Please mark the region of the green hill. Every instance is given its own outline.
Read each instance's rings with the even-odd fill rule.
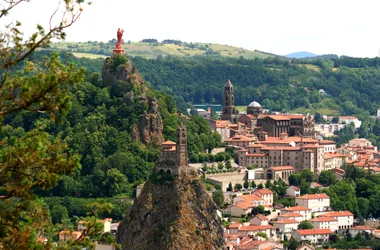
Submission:
[[[203,56],[207,55],[212,56],[222,56],[236,58],[242,57],[248,59],[275,57],[276,55],[255,50],[254,51],[225,45],[206,43],[185,43],[177,44],[153,43],[131,42],[129,43],[124,43],[123,47],[127,56],[133,57],[138,56],[149,59],[154,59],[160,56],[175,56],[182,57]],[[51,44],[51,48],[60,50],[69,51],[78,57],[83,57],[94,58],[108,56],[112,55],[115,44],[110,42],[106,43],[100,42],[60,42]]]

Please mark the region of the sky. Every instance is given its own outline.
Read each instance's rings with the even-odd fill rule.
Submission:
[[[175,39],[187,42],[196,42],[225,44],[252,50],[258,50],[283,55],[300,51],[306,51],[317,54],[333,54],[357,57],[372,57],[379,56],[380,46],[380,0],[364,0],[360,1],[344,0],[237,0],[233,1],[219,0],[134,0],[92,0],[91,6],[83,5],[84,10],[79,20],[71,27],[67,29],[67,41],[83,42],[88,41],[101,41],[106,42],[116,37],[116,32],[118,28],[124,29],[124,41],[132,41],[136,42],[146,38],[154,38],[160,41],[166,39]],[[10,22],[17,20],[22,22],[22,26],[25,36],[34,31],[37,23],[47,27],[50,16],[56,8],[59,0],[32,0],[16,7],[6,19],[0,19],[1,29]],[[5,0],[0,0],[1,5]]]

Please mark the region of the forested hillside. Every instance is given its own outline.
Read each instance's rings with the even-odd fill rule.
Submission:
[[[142,74],[156,89],[162,90],[174,96],[177,102],[183,110],[185,103],[222,103],[223,85],[229,78],[234,85],[235,97],[235,105],[248,105],[251,101],[255,100],[261,103],[263,107],[278,111],[289,111],[293,110],[315,112],[338,113],[343,115],[364,114],[373,114],[380,105],[380,70],[377,65],[378,59],[365,59],[345,58],[330,60],[302,61],[301,60],[285,61],[278,58],[273,58],[249,60],[228,58],[200,57],[188,59],[182,59],[174,57],[168,57],[155,60],[149,60],[141,58],[134,59]],[[324,89],[327,95],[323,95],[318,92],[319,89]]]
[[[43,196],[101,197],[113,197],[118,195],[131,196],[137,185],[145,181],[151,173],[160,154],[160,145],[153,143],[145,143],[132,139],[134,125],[142,115],[147,112],[149,107],[143,102],[138,100],[132,102],[124,95],[136,87],[129,85],[125,82],[110,86],[101,78],[101,68],[105,60],[75,59],[61,52],[61,60],[71,60],[79,66],[85,67],[85,78],[83,83],[76,84],[70,89],[71,97],[71,108],[65,117],[60,117],[58,126],[48,117],[42,113],[19,112],[14,115],[7,117],[1,134],[1,138],[7,137],[11,140],[15,140],[34,128],[49,132],[51,137],[56,137],[67,143],[73,154],[77,154],[80,158],[81,169],[73,176],[64,176],[52,190],[44,191],[37,189],[37,193]],[[212,134],[205,120],[195,117],[193,119],[184,121],[189,131],[188,141],[190,154],[201,152],[221,145],[220,136]],[[159,112],[164,124],[163,131],[164,138],[175,141],[175,132],[179,121],[174,100],[171,96],[150,88],[146,94],[148,99],[153,98],[157,99],[159,107]],[[46,52],[41,52],[34,55],[34,60],[38,60]],[[139,90],[135,90],[135,96]]]

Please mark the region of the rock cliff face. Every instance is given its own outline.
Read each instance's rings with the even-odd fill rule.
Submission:
[[[207,193],[196,173],[187,171],[170,181],[165,181],[161,178],[152,179],[147,181],[140,195],[135,201],[133,206],[119,226],[117,240],[122,246],[123,250],[143,250],[160,249],[176,250],[180,249],[193,250],[207,249],[214,250],[226,249],[223,237],[223,230],[220,219],[217,214],[217,210],[216,206]]]
[[[148,106],[148,111],[143,113],[139,118],[137,124],[134,125],[132,137],[136,141],[140,141],[146,144],[150,143],[154,143],[158,144],[164,141],[164,139],[162,135],[163,125],[158,109],[159,105],[155,98],[148,98],[147,94],[149,90],[140,74],[129,58],[125,64],[117,66],[116,69],[112,70],[111,65],[111,58],[107,58],[102,69],[102,79],[111,86],[125,82],[131,87],[130,90],[125,92],[123,98],[129,105],[131,105],[136,102],[141,102]]]

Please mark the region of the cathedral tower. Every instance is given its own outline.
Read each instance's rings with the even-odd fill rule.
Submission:
[[[234,101],[233,86],[230,80],[228,80],[225,86],[224,90],[224,94],[223,107],[221,119],[224,120],[230,120],[231,122],[235,122],[236,117],[235,110]]]
[[[185,126],[183,124],[181,120],[179,127],[177,129],[177,134],[176,151],[176,155],[177,159],[176,160],[176,164],[178,168],[185,167],[188,165],[187,145],[187,135]]]

